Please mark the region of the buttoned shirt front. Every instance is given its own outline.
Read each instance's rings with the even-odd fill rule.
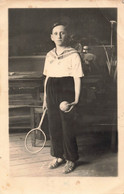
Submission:
[[[56,50],[55,48],[51,50],[51,51],[47,53],[45,62],[43,74],[49,77],[64,77],[69,76],[76,77],[80,77],[84,76],[82,69],[82,66],[80,57],[77,51],[74,49],[70,47],[68,47],[59,55],[56,54]]]

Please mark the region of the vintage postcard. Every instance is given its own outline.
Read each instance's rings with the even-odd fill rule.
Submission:
[[[123,82],[124,60],[123,54],[124,28],[123,14],[124,8],[124,3],[122,0],[98,1],[36,1],[2,0],[0,3],[0,75],[0,193],[45,193],[60,193],[110,194],[124,194],[124,179],[123,170],[124,156],[123,152],[124,146],[123,140],[124,136],[123,128],[124,124]]]

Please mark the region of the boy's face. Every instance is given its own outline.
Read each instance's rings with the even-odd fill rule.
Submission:
[[[65,26],[61,25],[54,27],[52,31],[51,38],[52,42],[53,40],[55,44],[57,46],[65,46],[66,44],[67,36],[67,32]]]

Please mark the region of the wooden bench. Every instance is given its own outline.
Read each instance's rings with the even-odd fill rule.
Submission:
[[[15,121],[15,119],[19,118],[22,122],[23,120],[24,119],[29,119],[30,121],[30,128],[34,128],[35,127],[34,122],[35,114],[37,111],[37,108],[39,112],[37,113],[41,113],[42,115],[43,110],[41,105],[9,105],[9,110],[13,109],[28,108],[30,111],[30,115],[24,115],[18,116],[20,115],[15,116],[11,116],[9,117],[10,123]]]
[[[33,105],[38,106],[42,102],[43,94],[43,89],[44,77],[41,72],[10,72],[9,75],[9,107],[10,113],[9,111],[10,121],[10,126],[11,130],[14,129],[17,131],[22,128],[26,128],[27,127],[29,128],[34,125],[33,124],[31,113],[31,106],[33,109]]]

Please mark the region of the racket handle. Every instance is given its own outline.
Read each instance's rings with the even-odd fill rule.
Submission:
[[[38,128],[40,128],[42,124],[44,117],[46,113],[46,110],[48,109],[44,109],[40,122]]]

